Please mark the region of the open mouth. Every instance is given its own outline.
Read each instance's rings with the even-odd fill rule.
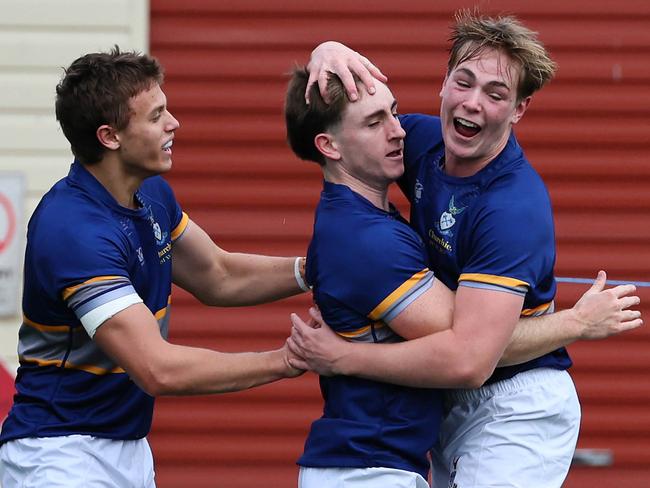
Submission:
[[[388,153],[386,156],[390,158],[401,157],[403,152],[401,148],[396,150],[395,150]]]
[[[173,140],[170,140],[162,146],[162,150],[167,153],[170,154],[172,153],[171,148],[173,144]]]
[[[453,119],[454,126],[457,132],[462,136],[470,138],[478,134],[481,130],[480,126],[472,122],[465,119],[457,117]]]

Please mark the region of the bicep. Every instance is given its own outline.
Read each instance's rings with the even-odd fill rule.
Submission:
[[[94,340],[104,353],[111,357],[116,364],[125,370],[138,385],[147,390],[146,385],[150,384],[156,370],[155,366],[159,357],[163,357],[168,344],[161,335],[158,323],[149,309],[143,303],[138,303],[124,309],[105,321],[97,330],[94,336]]]
[[[174,283],[200,298],[202,288],[209,284],[208,276],[213,275],[225,274],[222,256],[226,253],[215,244],[206,232],[198,225],[191,220],[184,234],[173,244],[172,273],[172,279]],[[218,282],[218,279],[213,281]]]
[[[519,318],[523,304],[524,297],[519,294],[491,289],[477,288],[460,285],[456,293],[453,321],[453,329],[462,338],[462,342],[472,346],[468,351],[476,353],[486,354],[498,361],[509,342]]]
[[[454,293],[439,280],[435,278],[432,286],[411,303],[394,318],[390,321],[389,325],[394,332],[406,339],[412,339],[432,334],[450,328],[452,324],[452,317],[454,305]]]

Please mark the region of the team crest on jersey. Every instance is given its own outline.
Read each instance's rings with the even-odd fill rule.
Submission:
[[[154,235],[155,237],[158,242],[159,244],[162,238],[162,233],[159,224],[156,222],[155,221],[153,225]]]
[[[160,246],[164,245],[167,239],[167,232],[162,232],[161,228],[158,222],[156,222],[150,208],[149,211],[149,221],[151,225],[157,245]]]
[[[446,236],[452,236],[453,232],[450,230],[456,222],[455,216],[463,212],[467,207],[456,207],[453,194],[448,205],[448,210],[444,211],[441,215],[438,222],[435,223],[435,226],[439,233]]]

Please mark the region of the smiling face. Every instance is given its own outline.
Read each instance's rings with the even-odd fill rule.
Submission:
[[[376,91],[375,95],[370,95],[361,87],[359,100],[348,104],[343,114],[341,122],[330,130],[331,146],[332,151],[325,156],[335,161],[335,172],[344,178],[347,185],[353,180],[368,188],[383,192],[389,185],[403,174],[403,140],[406,135],[397,118],[397,103],[388,87],[384,84],[375,80]]]
[[[513,125],[521,119],[530,101],[530,96],[522,100],[517,100],[517,90],[521,69],[510,57],[498,50],[486,48],[478,56],[465,61],[456,66],[445,78],[440,94],[441,104],[440,114],[445,145],[446,171],[457,176],[470,176],[478,171],[496,157],[506,145]]]
[[[146,177],[167,172],[172,167],[172,152],[171,147],[175,131],[180,125],[167,109],[165,96],[158,83],[154,83],[152,87],[139,93],[130,100],[129,105],[131,112],[129,122],[125,129],[117,131],[116,135],[119,145],[118,152],[125,172],[141,177]]]

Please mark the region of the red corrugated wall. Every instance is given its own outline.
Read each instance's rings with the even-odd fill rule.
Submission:
[[[309,240],[313,209],[321,186],[318,166],[297,160],[285,146],[282,107],[287,72],[294,61],[304,63],[317,42],[338,38],[366,54],[390,76],[390,83],[403,111],[436,112],[446,56],[446,40],[453,11],[474,2],[415,0],[405,2],[344,0],[321,2],[229,0],[151,0],[151,50],[167,68],[166,92],[171,110],[181,122],[174,148],[175,166],[169,177],[185,210],[225,249],[283,255],[303,255]],[[540,34],[560,66],[557,78],[538,95],[516,131],[529,156],[549,186],[556,214],[559,276],[593,276],[600,267],[609,271],[611,278],[650,280],[650,90],[650,3],[645,0],[629,0],[615,3],[604,0],[523,2],[513,1],[478,1],[484,11],[515,13]],[[158,401],[151,441],[157,460],[158,487],[295,487],[295,463],[311,420],[320,414],[320,399],[315,376],[308,374],[247,392],[201,398],[165,398]],[[579,447],[611,449],[614,465],[604,468],[573,467],[565,487],[634,488],[650,485],[650,333],[647,328],[609,341],[575,344],[570,349],[576,364],[572,371],[583,402],[584,418]],[[174,291],[171,340],[228,351],[279,348],[289,330],[288,313],[307,309],[307,296],[264,306],[238,309],[207,309],[179,290]],[[560,285],[558,306],[569,307],[585,288],[577,285]],[[642,290],[645,315],[650,318],[650,290]]]

